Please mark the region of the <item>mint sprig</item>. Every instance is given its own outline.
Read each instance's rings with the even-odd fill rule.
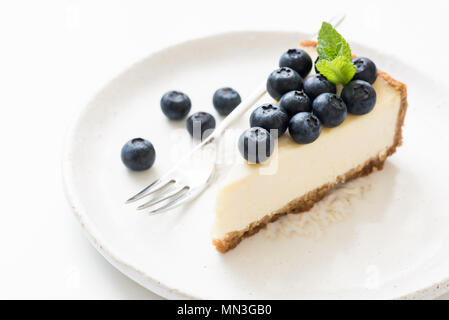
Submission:
[[[323,22],[318,37],[317,51],[320,59],[316,66],[319,72],[329,80],[335,84],[347,84],[354,77],[357,68],[353,63],[351,50],[349,45],[343,37],[327,22]]]

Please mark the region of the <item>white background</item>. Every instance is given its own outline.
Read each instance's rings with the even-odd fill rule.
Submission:
[[[316,31],[322,21],[343,11],[349,15],[340,30],[349,41],[357,41],[372,47],[385,48],[417,67],[448,83],[449,60],[448,55],[449,5],[447,1],[288,1],[232,1],[78,1],[61,0],[57,1],[0,1],[0,145],[1,149],[0,184],[0,298],[65,298],[150,299],[159,298],[128,279],[111,266],[91,247],[65,201],[62,184],[60,164],[63,143],[67,128],[76,114],[97,90],[132,63],[163,47],[187,39],[228,30],[289,30]]]

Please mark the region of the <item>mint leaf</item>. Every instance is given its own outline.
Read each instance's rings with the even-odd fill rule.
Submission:
[[[352,61],[352,57],[351,50],[348,43],[346,41],[329,23],[323,22],[322,26],[319,33],[318,38],[317,51],[321,60],[326,60],[331,61],[340,56],[342,56],[348,60],[348,61]]]
[[[356,72],[356,66],[352,62],[348,62],[346,58],[342,56],[340,56],[331,61],[326,60],[322,60],[316,65],[319,72],[324,76],[330,81],[335,84],[341,84],[345,85],[352,80]]]
[[[343,37],[327,22],[323,22],[318,37],[317,51],[321,61],[316,66],[319,72],[327,78],[327,79],[335,84],[346,84],[351,81],[356,71],[356,67],[352,62],[352,53],[349,45]]]

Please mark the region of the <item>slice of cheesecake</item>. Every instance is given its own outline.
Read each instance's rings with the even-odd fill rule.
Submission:
[[[343,124],[333,129],[324,128],[319,138],[311,144],[299,145],[287,133],[279,139],[276,149],[268,162],[257,165],[250,165],[243,161],[233,165],[220,188],[217,198],[215,223],[213,229],[213,243],[219,252],[224,253],[234,248],[245,238],[254,234],[271,222],[288,213],[299,213],[309,210],[333,188],[340,183],[369,174],[375,170],[381,170],[387,157],[393,154],[402,141],[402,127],[407,107],[407,93],[405,85],[395,80],[384,72],[379,71],[377,79],[373,85],[377,95],[376,105],[370,113],[362,116],[348,115]],[[303,41],[300,45],[301,49],[307,51],[313,60],[317,59],[316,43],[312,41]]]

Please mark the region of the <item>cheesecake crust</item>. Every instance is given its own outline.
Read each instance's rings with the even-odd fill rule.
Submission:
[[[290,202],[282,208],[272,213],[267,215],[261,219],[252,223],[246,228],[242,230],[227,233],[224,238],[213,240],[213,244],[220,253],[224,253],[236,247],[243,239],[251,236],[267,226],[267,224],[275,221],[284,215],[292,213],[296,214],[308,211],[314,206],[314,204],[322,199],[334,188],[339,184],[360,177],[368,175],[374,171],[382,170],[387,157],[395,153],[397,148],[402,145],[402,129],[408,105],[407,98],[407,89],[406,85],[394,79],[385,72],[378,71],[378,75],[392,87],[400,93],[401,100],[401,104],[396,125],[396,131],[393,145],[384,153],[380,154],[375,157],[370,159],[363,164],[338,177],[335,182],[326,184]],[[317,43],[314,41],[306,40],[299,43],[303,47],[316,47]]]

